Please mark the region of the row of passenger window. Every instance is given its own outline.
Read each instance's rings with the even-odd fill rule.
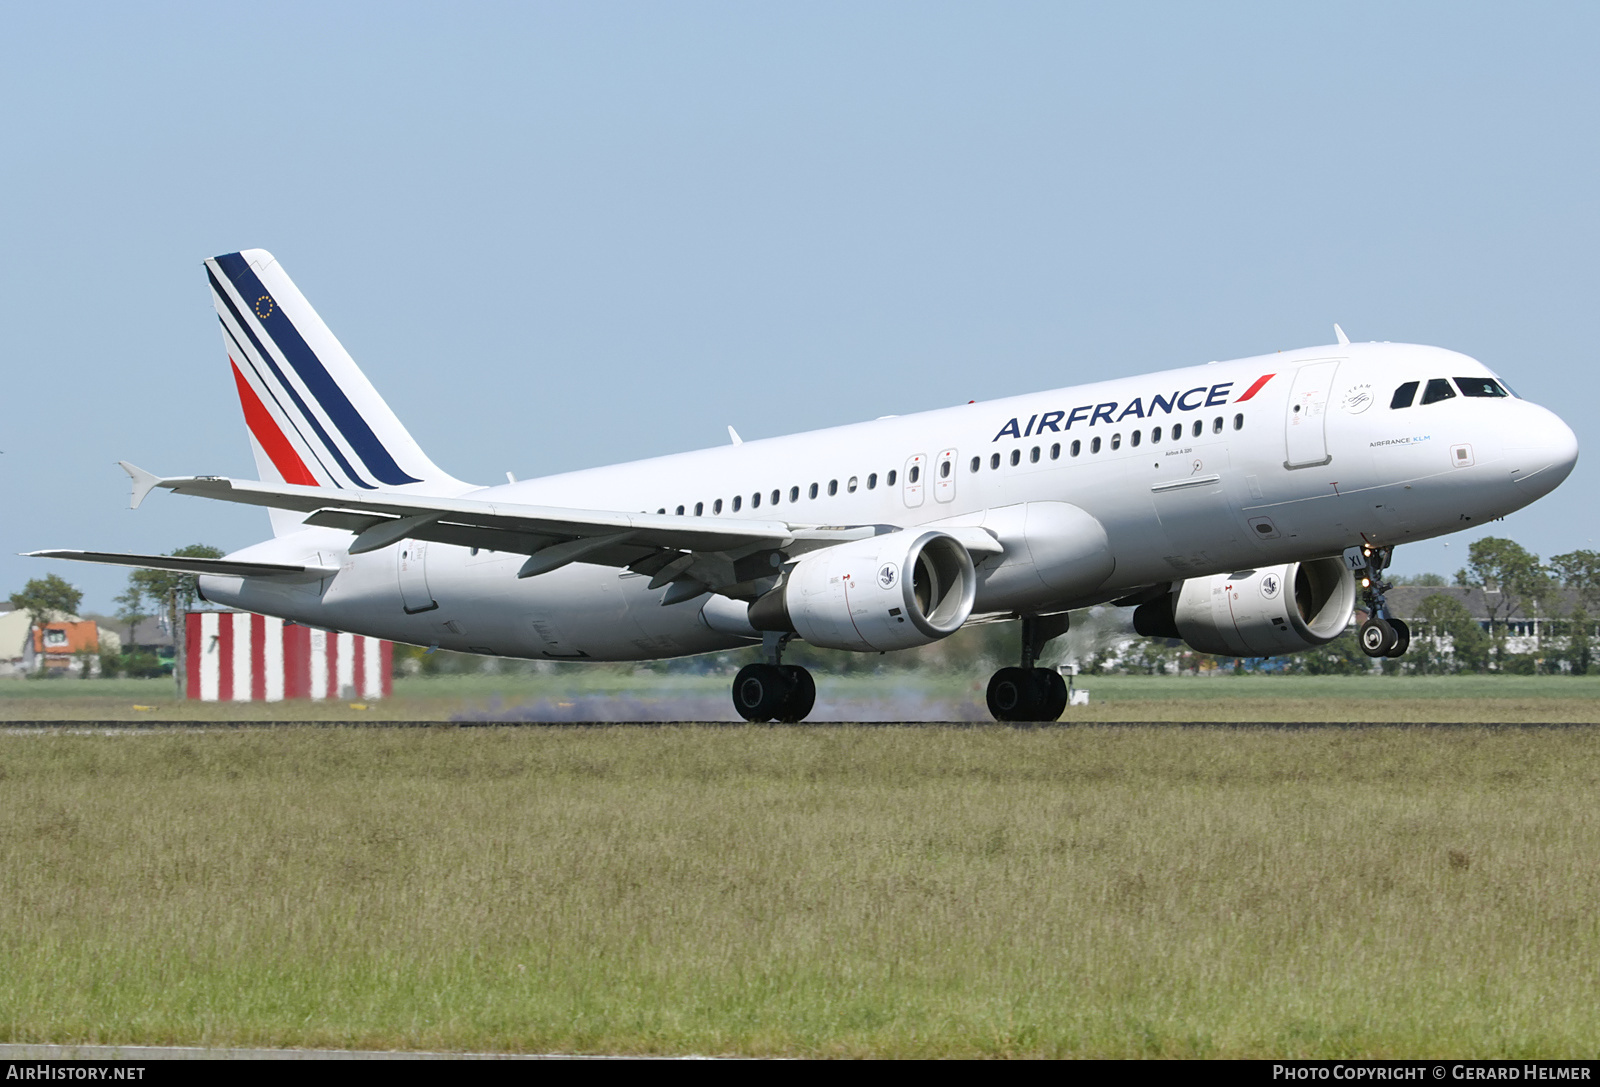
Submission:
[[[1149,440],[1153,445],[1165,440],[1176,442],[1184,439],[1184,423],[1174,423],[1167,439],[1165,427],[1154,427],[1149,434]],[[921,466],[913,465],[907,470],[907,482],[913,484],[920,482]],[[1205,433],[1205,421],[1196,418],[1191,425],[1192,437],[1199,438]],[[782,489],[773,489],[767,497],[770,506],[779,506],[783,497]],[[1083,451],[1083,441],[1073,439],[1068,450],[1070,457],[1078,457]],[[790,486],[787,496],[789,503],[799,503],[802,491],[799,486]],[[756,509],[763,504],[763,492],[755,492],[749,497],[749,508]],[[1144,431],[1132,431],[1129,437],[1130,446],[1139,447],[1144,439]],[[1109,446],[1112,451],[1122,448],[1123,436],[1119,431],[1110,437]],[[1102,438],[1097,436],[1089,440],[1088,452],[1096,454],[1102,450]],[[810,484],[805,493],[809,499],[817,499],[823,490],[816,482]],[[743,495],[735,495],[729,505],[731,512],[740,512],[744,505]],[[1033,446],[1029,454],[1030,463],[1038,463],[1043,457],[1042,446]],[[838,495],[840,485],[837,479],[828,481],[825,492],[829,497]],[[859,477],[852,476],[845,484],[846,493],[854,494],[859,488]],[[1217,435],[1225,430],[1225,419],[1219,416],[1212,421],[1211,430]],[[1054,443],[1049,449],[1049,460],[1058,460],[1062,454],[1062,443]],[[951,461],[945,460],[939,464],[940,478],[948,478],[952,472]],[[884,477],[885,486],[892,487],[897,484],[898,472],[890,469]],[[866,478],[866,490],[875,490],[879,482],[878,473],[870,473]],[[1011,467],[1021,464],[1022,451],[1014,448],[1008,456]],[[711,502],[711,514],[720,515],[725,508],[721,498]],[[974,455],[969,462],[970,472],[978,473],[983,459]],[[990,455],[990,469],[998,469],[1002,461],[1001,453],[997,452]],[[1235,414],[1232,429],[1241,430],[1244,424],[1244,414]],[[693,516],[704,516],[705,502],[696,502],[693,507]],[[687,513],[686,505],[678,505],[673,512],[681,516]],[[666,515],[667,509],[663,506],[656,513]]]
[[[782,489],[773,489],[768,497],[769,505],[778,506],[783,498]],[[791,486],[787,495],[789,503],[797,503],[801,497],[801,487]],[[859,477],[849,477],[845,485],[847,493],[856,493],[860,484]],[[744,507],[743,495],[736,495],[731,500],[730,507],[732,512],[739,512]],[[806,490],[807,497],[811,499],[819,498],[822,488],[814,481]],[[866,479],[866,490],[875,490],[879,482],[878,473],[869,473]],[[839,480],[829,480],[826,489],[827,496],[837,496],[840,487]],[[757,492],[750,495],[749,508],[759,508],[763,502],[763,493]],[[885,477],[885,485],[892,488],[897,482],[898,474],[896,470],[890,470]],[[723,499],[718,498],[711,505],[711,512],[715,515],[722,514],[724,507]],[[705,511],[705,502],[696,502],[693,507],[693,516],[703,516]],[[916,483],[920,475],[920,467],[914,465],[909,472],[909,480]],[[686,515],[686,506],[678,505],[673,512],[678,515]],[[667,514],[666,508],[659,508],[657,514]]]
[[[1437,378],[1428,381],[1422,395],[1421,404],[1427,405],[1456,397],[1458,387],[1462,396],[1474,398],[1503,398],[1509,395],[1505,388],[1493,379],[1478,377],[1458,377],[1453,379],[1455,388],[1449,379]],[[1412,407],[1421,381],[1411,381],[1402,384],[1396,389],[1391,401],[1391,410]]]
[[[1171,428],[1171,442],[1184,440],[1184,423],[1175,423]],[[1196,418],[1191,425],[1192,437],[1199,438],[1205,433],[1205,421]],[[1149,442],[1156,444],[1164,440],[1165,427],[1155,427],[1150,431]],[[1077,457],[1083,452],[1082,440],[1073,440],[1068,448],[1069,457]],[[1129,435],[1130,447],[1139,447],[1144,439],[1144,432],[1135,430]],[[1092,454],[1100,453],[1103,439],[1097,436],[1089,440],[1088,451]],[[1221,434],[1225,428],[1224,417],[1217,417],[1211,422],[1212,433]],[[1108,447],[1114,451],[1122,447],[1123,435],[1119,432],[1112,435]],[[1062,443],[1053,443],[1049,451],[1049,459],[1058,460],[1062,454]],[[1030,463],[1039,463],[1043,451],[1040,446],[1033,446],[1029,453]],[[1009,464],[1014,467],[1020,464],[1022,454],[1020,449],[1013,449],[1009,455]],[[998,469],[1001,464],[1001,454],[997,452],[990,455],[990,469]],[[982,458],[975,456],[969,461],[969,470],[974,473],[979,472]],[[1241,430],[1244,423],[1244,414],[1236,414],[1233,421],[1233,430]]]

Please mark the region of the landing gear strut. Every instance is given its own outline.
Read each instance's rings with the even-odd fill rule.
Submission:
[[[1393,585],[1383,580],[1383,573],[1392,558],[1392,547],[1377,548],[1366,545],[1346,550],[1346,562],[1356,564],[1351,567],[1362,579],[1362,600],[1369,617],[1360,627],[1358,636],[1363,653],[1372,658],[1400,658],[1408,650],[1410,642],[1409,628],[1405,622],[1391,615],[1384,595]]]
[[[732,696],[735,709],[744,720],[754,722],[798,723],[810,713],[815,703],[816,690],[812,675],[803,667],[781,664],[782,649],[793,634],[765,632],[763,642],[768,662],[747,665],[738,672],[733,683]]]
[[[992,676],[987,689],[987,703],[992,716],[998,721],[1056,721],[1066,708],[1068,696],[1066,683],[1056,670],[1034,667],[1038,652],[1050,640],[1068,630],[1069,614],[1023,617],[1020,667],[1002,668]]]

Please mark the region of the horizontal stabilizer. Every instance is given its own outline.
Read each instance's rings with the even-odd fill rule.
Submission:
[[[140,468],[126,461],[118,461],[119,466],[130,476],[132,486],[130,500],[130,509],[137,509],[144,499],[159,481],[159,477]]]
[[[274,578],[292,580],[314,580],[338,574],[338,567],[330,567],[281,564],[202,558],[113,553],[71,550],[43,550],[23,554],[27,557],[52,558],[149,569],[169,570],[199,575],[213,575]]]

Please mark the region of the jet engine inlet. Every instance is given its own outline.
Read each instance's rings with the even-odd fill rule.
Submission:
[[[1258,657],[1289,654],[1327,644],[1347,629],[1358,595],[1354,577],[1339,558],[1327,558],[1184,581],[1171,596],[1141,606],[1134,614],[1135,631],[1150,637],[1179,637],[1197,651],[1227,656]]]
[[[749,621],[758,630],[792,631],[818,647],[867,651],[886,651],[928,644],[958,630],[971,613],[976,591],[976,575],[970,555],[957,539],[939,531],[895,533],[840,545],[805,556],[789,572],[784,584],[759,599],[749,608]]]

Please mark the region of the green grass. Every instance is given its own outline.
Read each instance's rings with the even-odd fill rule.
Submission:
[[[0,1037],[7,1041],[895,1056],[1591,1056],[1600,1040],[1600,1002],[1594,999],[1600,900],[1600,734],[1588,729],[1391,728],[1342,730],[680,727],[661,729],[270,729],[112,735],[0,734]]]

